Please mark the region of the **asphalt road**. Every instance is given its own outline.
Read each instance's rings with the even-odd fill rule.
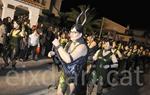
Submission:
[[[17,62],[17,70],[15,71],[11,70],[11,66],[8,67],[4,70],[0,70],[0,95],[56,95],[56,90],[53,86],[49,89],[47,89],[50,84],[53,85],[56,83],[56,81],[59,75],[59,71],[58,73],[57,68],[55,65],[52,65],[52,60],[50,59],[42,59],[38,61],[35,61]],[[135,84],[134,82],[136,81],[135,75],[134,73],[132,79],[133,85],[129,85],[125,86],[119,85],[112,88],[106,93],[103,95],[150,95],[150,71],[142,75],[142,81],[144,84],[144,85],[140,87]],[[3,62],[1,58],[0,59],[0,65],[4,63]],[[91,95],[96,95],[94,89],[94,93]]]
[[[37,92],[47,88],[50,84],[54,84],[55,76],[56,76],[57,78],[58,74],[55,69],[57,69],[53,66],[55,68],[50,68],[52,67],[51,64],[52,60],[50,59],[41,59],[43,60],[36,61],[18,62],[17,63],[17,70],[11,70],[11,66],[10,66],[3,70],[0,70],[0,95],[27,95],[31,93]],[[0,63],[3,64],[2,58],[1,60],[0,58]]]

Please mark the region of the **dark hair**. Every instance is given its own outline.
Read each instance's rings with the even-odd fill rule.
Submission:
[[[74,24],[76,25],[72,25],[74,26],[70,29],[74,28],[78,31],[76,32],[83,33],[83,26],[79,24]]]

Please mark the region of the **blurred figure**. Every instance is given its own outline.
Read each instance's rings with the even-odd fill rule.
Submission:
[[[40,47],[39,36],[38,32],[37,31],[37,27],[35,24],[32,28],[32,34],[29,35],[28,44],[29,49],[29,53],[31,53],[31,59],[36,60],[38,59],[38,54],[37,56],[36,51],[37,47]]]
[[[6,38],[6,27],[3,23],[1,19],[0,20],[0,56],[2,56],[3,52],[4,45]]]
[[[45,45],[45,56],[47,56],[49,51],[53,50],[52,49],[52,42],[55,37],[54,30],[53,32],[53,27],[51,25],[47,30],[46,38]]]
[[[11,57],[10,55],[10,59],[12,64],[12,69],[16,69],[16,60],[18,56],[19,53],[20,39],[22,37],[22,33],[20,24],[18,22],[14,21],[13,24],[13,28],[10,33],[6,34],[10,37],[10,44],[9,42],[10,48],[9,46]]]

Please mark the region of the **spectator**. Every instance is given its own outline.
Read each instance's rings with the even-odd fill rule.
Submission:
[[[29,35],[28,45],[29,49],[29,52],[31,52],[31,59],[36,60],[37,60],[37,56],[38,57],[36,53],[37,46],[38,48],[40,45],[39,39],[39,35],[37,31],[37,26],[34,25],[32,28],[32,34]]]
[[[9,42],[10,46],[11,57],[12,67],[14,69],[16,69],[16,61],[19,51],[19,45],[20,37],[22,37],[22,33],[20,24],[18,22],[14,21],[13,24],[13,28],[10,33],[8,33],[9,38],[10,36],[10,44]]]
[[[48,30],[48,31],[46,35],[46,44],[45,42],[46,47],[45,52],[45,56],[47,56],[49,52],[50,50],[51,52],[52,46],[52,42],[55,37],[55,34],[53,32],[53,27],[49,27]]]
[[[1,19],[0,22],[0,56],[2,53],[5,40],[6,36],[5,38],[6,32],[6,27],[3,23]]]

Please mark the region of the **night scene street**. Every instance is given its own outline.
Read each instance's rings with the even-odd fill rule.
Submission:
[[[150,29],[149,3],[143,1],[137,1],[131,2],[131,0],[118,1],[98,0],[0,0],[0,95],[150,95]]]

